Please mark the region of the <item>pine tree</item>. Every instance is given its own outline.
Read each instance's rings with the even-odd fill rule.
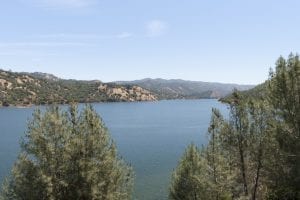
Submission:
[[[246,99],[236,91],[233,93],[234,99],[230,106],[230,119],[224,121],[223,129],[221,132],[221,144],[225,153],[225,157],[230,166],[229,175],[234,179],[231,183],[232,191],[232,198],[235,199],[243,198],[252,200],[265,198],[267,190],[266,184],[267,180],[266,175],[271,166],[270,163],[274,161],[274,151],[275,153],[277,148],[276,141],[274,144],[274,135],[272,132],[272,114],[268,105],[264,100],[256,100]]]
[[[248,165],[249,159],[248,155],[249,139],[249,124],[248,111],[246,105],[246,100],[242,97],[238,91],[233,92],[233,101],[230,105],[230,119],[226,123],[224,130],[222,134],[222,142],[224,149],[227,153],[227,159],[230,164],[232,176],[236,178],[235,182],[236,184],[232,186],[232,197],[247,196],[249,195]]]
[[[209,200],[222,199],[246,199],[295,200],[300,199],[300,63],[299,56],[290,55],[288,61],[281,57],[277,62],[276,71],[270,73],[270,78],[267,82],[269,89],[267,98],[254,99],[242,95],[237,91],[234,92],[230,104],[230,118],[227,120],[223,119],[219,112],[214,109],[212,113],[211,122],[208,130],[209,134],[209,141],[207,147],[200,152],[197,157],[199,162],[189,159],[189,155],[194,155],[191,150],[193,146],[189,147],[173,175],[170,195],[171,199],[205,199]],[[200,183],[198,190],[194,191],[192,187],[187,187],[192,184]],[[190,197],[189,195],[197,193],[197,198]],[[191,171],[192,168],[193,173],[183,173]],[[199,182],[192,182],[197,179]]]
[[[123,160],[119,158],[114,144],[108,132],[101,119],[91,106],[86,106],[80,114],[77,107],[73,105],[68,111],[62,111],[56,106],[49,108],[43,113],[39,110],[34,113],[33,120],[29,123],[27,132],[25,138],[22,143],[22,151],[12,170],[11,176],[4,186],[1,195],[3,200],[13,199],[20,200],[66,200],[71,199],[100,200],[116,200],[131,199],[133,173],[131,167],[125,164]]]
[[[188,147],[177,167],[173,173],[169,195],[169,199],[194,200],[206,199],[207,200],[221,200],[230,199],[231,195],[230,191],[233,179],[230,173],[230,165],[226,156],[227,156],[222,146],[221,137],[221,133],[223,130],[224,120],[220,112],[216,109],[212,109],[211,121],[208,130],[209,142],[207,146],[202,148],[201,151],[193,144]]]
[[[276,148],[274,148],[274,135],[272,131],[272,116],[269,107],[265,101],[250,101],[248,106],[249,112],[250,129],[249,148],[249,176],[252,177],[251,182],[251,199],[253,200],[266,198],[266,175],[269,170],[267,169],[267,165],[270,159],[274,159],[272,155],[275,152]]]
[[[221,134],[223,130],[224,123],[224,119],[219,110],[212,108],[212,114],[210,124],[208,129],[209,141],[208,145],[205,149],[206,158],[207,162],[207,178],[208,176],[211,188],[207,189],[212,191],[210,199],[218,200],[225,199],[229,198],[230,194],[230,187],[232,179],[230,175],[230,165],[229,161],[226,156],[227,156],[225,152],[222,148]]]
[[[202,152],[193,144],[189,145],[179,163],[177,167],[174,171],[172,175],[171,181],[171,185],[169,191],[169,200],[193,200],[210,199],[209,194],[210,196],[210,191],[207,189],[211,187],[208,184],[206,174],[206,165],[203,152]]]
[[[275,72],[270,71],[269,92],[269,104],[273,107],[276,124],[276,138],[280,149],[280,153],[278,156],[278,161],[280,161],[280,167],[279,165],[270,177],[272,181],[270,186],[272,190],[272,199],[300,199],[300,63],[299,56],[291,54],[287,60],[282,57],[279,58],[276,64]]]

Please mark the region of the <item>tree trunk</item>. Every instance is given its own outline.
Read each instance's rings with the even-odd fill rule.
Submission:
[[[257,163],[258,161],[256,175],[255,183],[253,191],[252,200],[256,200],[256,196],[259,180],[260,174],[260,170],[262,167],[261,159],[262,155],[262,145],[260,142],[260,146],[258,158]]]
[[[244,150],[243,143],[244,139],[242,129],[242,123],[241,119],[239,119],[237,125],[238,123],[238,128],[237,128],[239,132],[238,141],[238,146],[239,150],[240,158],[241,171],[243,180],[243,188],[245,196],[249,195],[248,194],[248,187],[246,177],[246,171],[244,155]]]
[[[246,172],[245,163],[244,156],[244,152],[241,142],[239,145],[240,161],[242,175],[243,181],[243,183],[244,193],[246,197],[248,194],[248,187],[246,177]]]

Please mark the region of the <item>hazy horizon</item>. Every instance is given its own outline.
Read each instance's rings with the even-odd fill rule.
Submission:
[[[96,79],[106,82],[122,80],[137,80],[145,78],[179,79],[197,81],[244,84],[258,84],[264,82],[268,77],[269,68],[274,66],[277,59],[280,55],[287,57],[290,52],[297,53],[300,43],[297,37],[300,32],[296,25],[300,19],[297,9],[300,5],[300,1],[292,0],[281,2],[275,2],[270,0],[245,2],[234,0],[225,2],[189,0],[183,2],[170,0],[149,0],[139,1],[131,0],[118,2],[105,0],[12,0],[2,2],[0,9],[0,68],[6,70],[30,72],[36,71],[53,74],[61,78],[69,79],[92,80]]]
[[[6,69],[0,68],[0,70],[9,71],[19,73],[42,73],[52,75],[58,78],[66,80],[70,80],[89,81],[100,81],[105,83],[116,82],[130,82],[139,81],[147,79],[157,80],[158,79],[169,81],[175,80],[182,81],[201,82],[209,83],[226,84],[246,85],[257,85],[262,83],[254,84],[242,84],[231,82],[226,82],[210,81],[194,80],[190,80],[179,78],[170,78],[150,77],[146,77],[139,79],[120,80],[114,80],[106,82],[99,79],[87,79],[69,78],[64,78],[60,77],[53,73],[49,73],[37,71],[13,71],[10,69]]]

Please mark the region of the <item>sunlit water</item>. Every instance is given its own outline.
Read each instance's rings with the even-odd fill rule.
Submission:
[[[127,103],[101,103],[93,104],[96,111],[100,114],[111,133],[113,138],[117,145],[120,155],[129,163],[133,166],[136,175],[135,184],[135,195],[134,199],[143,200],[163,200],[167,198],[169,181],[171,174],[184,150],[188,144],[192,142],[201,145],[207,143],[207,130],[210,119],[210,114],[213,107],[218,108],[222,113],[227,114],[227,107],[216,100],[174,100],[170,101],[147,102]],[[30,119],[34,108],[0,108],[0,182],[8,175],[11,167],[17,156],[20,149],[19,142],[26,129],[28,119]]]

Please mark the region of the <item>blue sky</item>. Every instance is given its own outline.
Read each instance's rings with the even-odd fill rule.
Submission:
[[[262,83],[267,77],[269,68],[274,66],[276,59],[281,55],[286,56],[291,52],[298,52],[300,45],[300,16],[299,11],[300,1],[242,0],[142,0],[3,0],[0,5],[0,68],[16,71],[38,71],[52,73],[63,78],[88,79],[98,79],[103,81],[124,80],[134,80],[148,77],[155,78],[177,78],[191,80],[253,84]]]

